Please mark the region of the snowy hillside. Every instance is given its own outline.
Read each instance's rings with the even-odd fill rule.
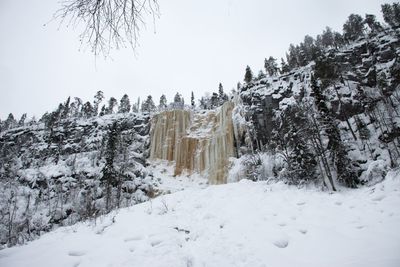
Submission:
[[[400,266],[400,234],[398,230],[400,223],[400,172],[389,172],[385,181],[372,187],[333,193],[322,192],[312,187],[300,189],[280,183],[254,182],[243,180],[239,183],[205,187],[198,187],[198,181],[193,181],[191,188],[186,181],[186,190],[159,197],[154,200],[119,210],[100,218],[95,222],[79,223],[73,226],[60,228],[24,246],[10,248],[0,251],[0,266],[7,267],[28,266],[32,267],[57,266],[93,267],[108,266],[279,266],[348,266],[355,267]],[[169,179],[166,172],[163,179]]]

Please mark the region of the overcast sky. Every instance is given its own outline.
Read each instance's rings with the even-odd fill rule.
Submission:
[[[59,7],[58,0],[0,0],[0,118],[4,120],[10,111],[18,118],[23,113],[39,118],[45,111],[52,111],[69,96],[77,96],[86,101],[92,101],[96,91],[102,90],[107,98],[114,95],[118,100],[127,92],[132,102],[151,94],[157,104],[161,94],[166,94],[169,102],[177,91],[182,93],[188,104],[191,90],[195,92],[196,100],[206,93],[218,90],[219,81],[223,84],[226,92],[235,87],[237,82],[243,80],[245,67],[249,65],[255,74],[262,68],[264,58],[270,56],[278,58],[283,57],[290,43],[300,43],[306,34],[316,37],[327,26],[340,31],[348,15],[352,13],[360,14],[371,13],[381,18],[380,5],[391,1],[367,0],[275,0],[205,0],[199,1],[177,0],[159,1],[161,14],[155,25],[150,20],[140,38],[140,45],[134,54],[130,48],[113,51],[108,59],[94,58],[89,49],[82,49],[78,39],[79,31],[62,26],[58,31],[58,23],[50,23],[44,26]]]

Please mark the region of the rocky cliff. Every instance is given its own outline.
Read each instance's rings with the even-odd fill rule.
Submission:
[[[74,118],[61,120],[50,128],[41,123],[30,126],[15,128],[1,133],[0,138],[0,206],[0,244],[17,244],[33,238],[41,233],[59,225],[68,225],[84,219],[96,217],[118,207],[126,206],[146,200],[154,194],[153,179],[146,167],[146,162],[148,145],[149,115],[129,114],[117,114],[85,119]],[[113,181],[105,178],[107,159],[109,161],[112,154]],[[114,141],[111,147],[110,142],[112,136]]]

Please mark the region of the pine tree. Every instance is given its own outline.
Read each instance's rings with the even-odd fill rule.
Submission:
[[[115,109],[117,105],[117,101],[114,97],[110,97],[109,101],[108,102],[107,114],[112,114],[116,111],[113,110]]]
[[[300,66],[298,58],[299,58],[299,51],[298,47],[297,47],[292,44],[290,44],[288,52],[286,55],[287,59],[287,63],[288,63],[290,69],[292,69],[296,68]]]
[[[307,139],[299,134],[298,129],[295,125],[292,125],[289,133],[293,149],[289,156],[290,165],[290,169],[292,177],[291,178],[296,180],[296,184],[300,183],[304,181],[307,182],[316,179],[316,169],[317,163],[315,159],[316,156],[312,153],[308,146],[306,142]]]
[[[260,80],[266,78],[266,74],[261,70],[260,70],[257,76],[257,80]]]
[[[165,95],[163,94],[162,94],[159,101],[159,110],[165,110],[167,107],[167,100]]]
[[[4,123],[4,127],[6,130],[9,129],[13,128],[17,126],[17,121],[15,119],[13,114],[11,113],[10,112],[5,122]]]
[[[226,102],[227,100],[228,102],[228,97],[225,93],[223,88],[222,83],[219,83],[218,104],[219,106]]]
[[[334,44],[334,33],[333,33],[331,28],[330,27],[326,27],[321,36],[321,41],[323,46],[326,47],[332,47]]]
[[[82,110],[81,111],[83,115],[85,118],[89,118],[93,116],[94,115],[94,111],[93,107],[89,101],[87,102],[82,106]]]
[[[288,65],[282,57],[281,59],[281,65],[280,72],[281,74],[288,73],[290,70]]]
[[[287,172],[284,174],[286,180],[293,184],[299,184],[316,179],[316,167],[317,163],[315,160],[315,156],[310,149],[308,143],[309,138],[307,130],[308,121],[306,116],[302,110],[296,104],[285,109],[278,118],[275,118],[273,135],[270,145],[269,143],[270,148],[274,149],[278,152],[283,155],[286,160],[287,166]]]
[[[364,22],[363,18],[359,15],[355,14],[351,14],[346,22],[343,26],[343,32],[344,36],[347,40],[354,41],[363,35],[364,31]]]
[[[27,115],[25,112],[21,117],[18,123],[18,126],[21,127],[25,125],[25,121],[27,117]]]
[[[119,110],[118,108],[118,113],[129,113],[131,109],[131,106],[129,98],[127,94],[124,94],[120,101]]]
[[[249,66],[246,67],[246,68],[244,80],[247,84],[251,82],[252,82],[253,78],[253,74]]]
[[[264,67],[266,71],[266,72],[270,77],[274,76],[277,72],[278,68],[277,66],[276,59],[271,56],[269,58],[264,60]]]
[[[210,99],[211,109],[213,109],[219,106],[220,102],[219,100],[219,96],[218,94],[214,92],[213,94],[212,92],[212,95]]]
[[[365,24],[367,24],[371,31],[371,32],[376,33],[378,33],[384,30],[380,23],[376,20],[376,16],[372,14],[366,14],[365,17],[365,21],[364,19]]]
[[[175,96],[174,97],[174,102],[171,104],[174,109],[183,109],[184,107],[184,100],[182,96],[182,95],[177,92]]]
[[[195,99],[193,91],[191,93],[191,105],[192,109],[194,109],[196,105],[195,104]]]
[[[94,109],[95,117],[99,112],[99,106],[103,100],[104,98],[104,93],[101,91],[97,91],[94,97],[93,107]]]
[[[63,109],[60,115],[61,117],[61,119],[65,119],[69,117],[70,115],[70,98],[69,96],[63,106]]]
[[[304,38],[303,44],[302,42],[300,46],[300,47],[302,58],[302,62],[301,66],[305,66],[306,65],[313,60],[314,60],[318,57],[321,52],[316,45],[315,42],[314,38],[308,35],[307,34]]]
[[[146,101],[143,102],[141,107],[141,111],[144,112],[151,112],[155,110],[156,108],[156,107],[153,100],[151,95],[149,95],[146,100]]]
[[[336,49],[337,49],[343,46],[345,42],[344,41],[344,37],[338,32],[334,32],[333,37],[333,43]]]
[[[332,113],[327,106],[325,97],[322,92],[320,87],[313,76],[311,82],[311,87],[314,94],[315,103],[320,114],[319,118],[322,124],[328,138],[328,142],[327,149],[331,151],[332,159],[337,172],[337,180],[346,186],[354,188],[359,182],[358,175],[351,161],[348,156],[348,149],[342,141],[340,131]]]
[[[103,116],[107,114],[107,109],[105,105],[103,105],[99,113],[99,116]]]
[[[75,97],[73,102],[70,107],[70,112],[72,117],[78,117],[78,118],[82,116],[81,111],[83,103],[83,102],[80,98],[76,97]]]
[[[120,130],[117,122],[114,122],[111,127],[107,136],[107,142],[105,154],[105,164],[102,170],[102,174],[101,181],[106,188],[106,211],[111,210],[112,206],[111,207],[112,195],[112,188],[117,185],[117,174],[114,165],[114,161],[116,154],[116,150],[120,132]]]

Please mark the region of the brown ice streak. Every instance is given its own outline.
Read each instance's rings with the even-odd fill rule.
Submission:
[[[184,170],[190,174],[197,172],[207,175],[210,184],[221,184],[226,183],[229,163],[229,157],[235,156],[234,139],[234,129],[232,119],[232,111],[235,105],[231,102],[227,102],[216,110],[193,114],[193,111],[183,110],[179,110],[165,111],[153,116],[151,125],[151,136],[150,159],[161,159],[175,162],[175,175],[180,175]]]

